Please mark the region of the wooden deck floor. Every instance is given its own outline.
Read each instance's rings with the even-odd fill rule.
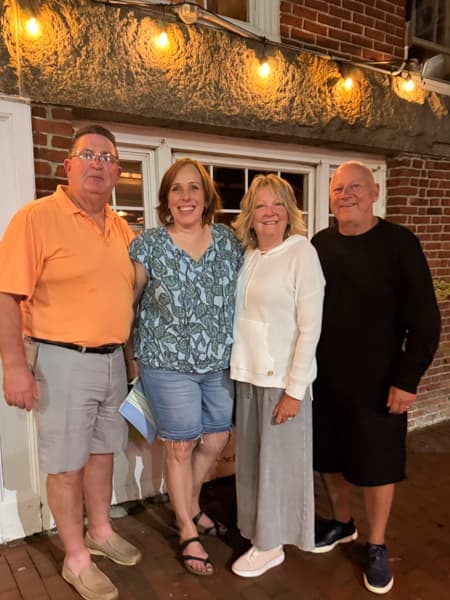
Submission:
[[[286,562],[257,579],[241,579],[230,572],[230,564],[248,545],[235,528],[235,506],[233,477],[207,485],[204,494],[204,505],[209,512],[227,524],[230,528],[224,540],[205,538],[205,545],[216,568],[215,576],[199,577],[188,574],[177,559],[177,535],[172,526],[173,517],[167,505],[148,502],[130,506],[128,516],[114,521],[116,531],[143,549],[143,560],[139,565],[130,568],[119,566],[103,558],[94,559],[119,588],[122,600],[329,600],[363,600],[376,597],[363,588],[360,564],[366,533],[360,496],[356,497],[354,514],[360,533],[360,539],[323,555],[304,553],[293,547],[286,547]],[[409,440],[408,480],[399,485],[389,528],[388,542],[395,579],[394,589],[385,596],[391,600],[446,600],[450,598],[450,421],[410,434]],[[58,536],[52,534],[37,536],[0,547],[0,600],[74,600],[80,597],[59,577],[63,556]],[[323,514],[329,510],[324,492],[318,481],[317,492],[317,511]]]

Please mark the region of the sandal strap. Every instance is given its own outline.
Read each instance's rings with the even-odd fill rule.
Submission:
[[[182,553],[181,557],[184,562],[188,560],[193,560],[201,562],[206,566],[209,564],[212,566],[212,564],[207,556],[207,558],[201,558],[197,556],[189,555],[183,555]]]
[[[198,514],[193,517],[192,520],[196,526],[198,523],[202,516],[205,514],[204,511],[200,510]]]
[[[202,543],[200,538],[197,536],[195,537],[189,538],[181,542],[180,543],[180,551],[182,552],[189,544],[193,542],[197,542]],[[198,560],[202,560],[204,559],[200,559]]]
[[[209,517],[213,522],[212,526],[206,527],[202,530],[203,535],[211,535],[212,532],[215,532],[215,536],[219,536],[220,532],[220,527],[217,521],[216,522],[213,518]]]
[[[204,535],[211,535],[213,531],[218,538],[221,534],[221,530],[225,530],[226,533],[226,527],[213,517],[209,515],[207,515],[204,511],[200,510],[200,512],[192,518],[193,521],[196,526],[201,526],[202,528],[200,532]],[[208,526],[202,526],[199,522],[203,514],[212,521],[212,525]]]

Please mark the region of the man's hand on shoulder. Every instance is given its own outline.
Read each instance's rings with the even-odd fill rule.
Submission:
[[[417,397],[417,395],[398,388],[392,386],[390,389],[387,404],[388,409],[390,414],[400,414],[408,411],[413,405]]]
[[[8,405],[14,406],[29,411],[34,408],[38,399],[38,394],[36,380],[28,367],[25,364],[24,366],[4,367],[3,380],[3,389],[5,399]]]

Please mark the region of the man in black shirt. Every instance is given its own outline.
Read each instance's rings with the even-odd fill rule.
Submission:
[[[439,341],[440,317],[429,269],[418,239],[408,229],[376,217],[372,210],[380,192],[370,169],[362,163],[348,162],[341,165],[332,176],[330,187],[330,205],[338,224],[316,234],[312,241],[318,252],[326,281],[322,332],[317,351],[318,377],[314,385],[313,419],[314,427],[314,468],[322,474],[333,506],[334,518],[317,531],[315,552],[328,552],[338,544],[356,539],[358,533],[351,516],[350,493],[352,484],[362,487],[369,527],[364,585],[374,593],[386,593],[393,587],[393,580],[385,544],[385,532],[392,504],[395,483],[405,478],[405,445],[407,426],[407,412],[414,404],[420,379],[431,362]]]

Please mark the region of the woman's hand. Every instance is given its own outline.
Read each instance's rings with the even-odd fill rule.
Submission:
[[[277,404],[274,410],[272,415],[274,419],[276,424],[280,424],[292,419],[296,416],[300,408],[301,401],[285,393],[281,398]]]

